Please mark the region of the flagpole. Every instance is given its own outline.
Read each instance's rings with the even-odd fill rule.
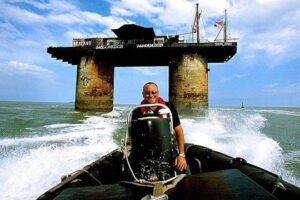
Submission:
[[[224,32],[223,30],[224,36],[224,42],[227,42],[227,11],[225,8],[225,15],[224,28]]]

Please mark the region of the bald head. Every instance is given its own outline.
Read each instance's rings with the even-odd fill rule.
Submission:
[[[145,84],[143,88],[143,94],[142,92],[144,100],[148,102],[149,103],[156,103],[158,102],[159,94],[158,87],[156,83],[152,82],[149,82]]]
[[[156,83],[154,82],[148,82],[144,84],[143,89],[143,95],[145,91],[145,88],[149,85],[154,85],[157,89],[158,92],[158,87]]]

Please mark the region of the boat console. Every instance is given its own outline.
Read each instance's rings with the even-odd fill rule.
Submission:
[[[129,155],[125,154],[128,168],[131,172],[134,181],[144,183],[153,184],[160,181],[167,182],[176,178],[176,173],[174,169],[174,162],[176,155],[176,151],[173,136],[174,138],[172,115],[170,109],[166,106],[162,104],[144,104],[134,108],[130,113],[128,117],[128,128],[125,140],[125,144],[131,144],[131,150]],[[149,108],[155,106],[161,107],[159,114],[159,116],[154,116]],[[145,109],[144,113],[137,118],[134,118],[134,112],[141,112],[141,108]],[[126,145],[124,149],[128,148]]]

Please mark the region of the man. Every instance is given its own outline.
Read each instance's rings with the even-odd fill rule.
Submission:
[[[158,103],[165,104],[171,110],[173,119],[173,127],[175,131],[176,138],[178,146],[179,153],[175,160],[176,169],[181,172],[182,171],[184,171],[187,167],[187,163],[185,158],[184,143],[184,135],[182,127],[179,119],[178,114],[173,104],[169,102],[165,102],[159,95],[159,92],[157,84],[153,82],[149,82],[144,85],[142,94],[144,99],[141,104],[151,104]],[[154,107],[150,107],[151,109],[154,113],[154,115],[158,115],[158,113],[159,107],[155,106]],[[143,113],[140,109],[139,113],[134,113],[133,119],[134,118],[140,117],[144,114]]]

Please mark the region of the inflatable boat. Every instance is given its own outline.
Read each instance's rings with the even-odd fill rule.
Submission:
[[[160,116],[152,116],[148,114],[143,117],[137,119],[133,119],[133,113],[142,106],[135,107],[129,114],[128,119],[128,126],[125,139],[121,143],[121,147],[104,156],[90,164],[68,175],[63,176],[61,182],[41,195],[37,200],[49,200],[53,199],[57,200],[74,199],[94,200],[98,199],[109,200],[164,200],[168,199],[173,200],[192,200],[196,199],[207,200],[221,199],[224,200],[235,200],[239,199],[246,200],[270,200],[274,199],[285,200],[300,200],[300,188],[283,180],[280,176],[259,167],[252,165],[242,158],[234,158],[227,155],[202,146],[191,144],[185,144],[185,155],[189,168],[186,172],[181,174],[174,169],[174,156],[176,156],[176,145],[174,145],[174,133],[172,123],[172,115],[170,110],[165,105],[159,104],[150,104],[145,107],[160,106],[162,111]]]

